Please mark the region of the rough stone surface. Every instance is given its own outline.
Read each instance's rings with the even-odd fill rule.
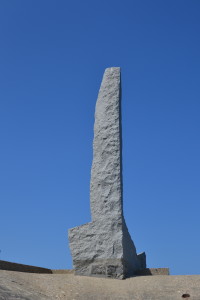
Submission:
[[[7,271],[0,271],[0,300],[12,300],[16,299],[33,300],[53,299],[64,300],[129,300],[179,300],[183,299],[200,300],[200,275],[164,276],[142,276],[129,278],[125,280],[120,280],[101,278],[96,278],[80,276],[75,276],[72,274],[36,274]],[[183,295],[189,295],[188,299],[183,297]]]
[[[146,267],[146,258],[144,254],[138,256],[134,245],[127,229],[123,215],[122,157],[121,124],[121,103],[120,94],[121,90],[120,81],[120,68],[114,67],[105,70],[96,105],[94,130],[93,153],[93,160],[91,173],[90,196],[90,201],[92,218],[92,222],[86,224],[69,230],[69,238],[75,274],[82,275],[110,277],[122,279],[133,274],[138,270]]]

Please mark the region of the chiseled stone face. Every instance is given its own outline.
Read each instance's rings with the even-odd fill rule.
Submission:
[[[138,270],[146,266],[145,254],[138,256],[134,245],[130,236],[123,217],[122,184],[121,129],[120,68],[114,67],[105,70],[96,105],[94,130],[93,153],[93,160],[91,174],[90,195],[90,199],[92,222],[70,229],[69,234],[70,247],[72,255],[75,274],[81,275],[109,277],[121,279],[132,274]]]
[[[93,160],[91,173],[90,196],[91,211],[92,215],[92,220],[97,220],[101,218],[105,219],[105,215],[108,218],[121,218],[122,214],[122,191],[121,168],[121,148],[120,107],[120,68],[110,68],[105,71],[99,93],[96,105],[93,148]]]

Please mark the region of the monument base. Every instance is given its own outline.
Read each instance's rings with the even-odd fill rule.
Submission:
[[[76,275],[117,278],[118,279],[123,279],[127,277],[134,276],[137,271],[146,268],[146,257],[145,253],[137,254],[134,244],[130,236],[124,220],[120,218],[118,222],[110,217],[106,223],[98,220],[73,228],[69,230],[69,235],[70,247],[73,259],[73,264]]]
[[[74,262],[79,266],[75,270],[74,274],[77,275],[86,276],[99,277],[103,277],[119,279],[124,279],[135,275],[136,277],[137,271],[141,276],[143,270],[143,272],[147,269],[142,269],[138,271],[130,270],[130,269],[127,262],[123,259],[109,259],[105,260],[101,259],[103,260],[87,261],[78,261]]]
[[[74,263],[79,266],[75,271],[75,275],[91,276],[98,277],[110,277],[114,278],[123,279],[124,277],[124,265],[123,260],[119,259],[112,259],[108,260],[100,259],[102,260],[88,261],[78,261]]]

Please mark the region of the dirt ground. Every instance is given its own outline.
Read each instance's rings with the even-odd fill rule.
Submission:
[[[161,275],[155,276],[146,276],[134,277],[124,280],[85,277],[77,276],[73,274],[38,274],[9,271],[0,270],[0,300],[8,299],[11,300],[15,299],[30,300],[44,300],[48,299],[71,300],[137,300],[174,300],[178,299],[195,300],[200,300],[200,275],[168,276]]]

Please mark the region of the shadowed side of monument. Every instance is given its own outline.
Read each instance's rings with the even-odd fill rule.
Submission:
[[[109,277],[122,279],[128,276],[134,275],[137,271],[146,267],[146,260],[145,253],[137,255],[135,246],[130,236],[124,219],[123,212],[122,170],[122,152],[121,147],[122,143],[121,132],[121,97],[120,68],[114,67],[105,70],[96,105],[94,130],[93,151],[93,160],[91,173],[90,196],[90,202],[92,218],[92,222],[73,228],[69,230],[69,239],[75,274],[81,275]]]

